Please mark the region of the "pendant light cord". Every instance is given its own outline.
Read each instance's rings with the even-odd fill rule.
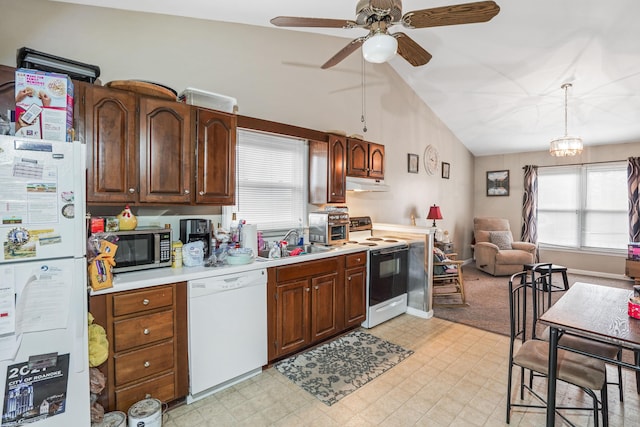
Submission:
[[[565,106],[564,104],[565,110],[564,108],[565,116],[565,136],[568,136],[568,124],[567,126],[568,120],[568,88],[572,86],[570,83],[566,83],[562,85],[562,87],[565,92]]]
[[[361,121],[363,124],[363,132],[367,133],[366,116],[366,93],[365,88],[366,90],[365,71],[365,61],[364,56],[360,56],[362,57],[361,68],[362,73],[361,74],[361,90],[362,94],[361,103],[362,103],[361,108],[362,110]]]

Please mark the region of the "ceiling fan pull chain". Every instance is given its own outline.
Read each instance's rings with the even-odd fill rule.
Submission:
[[[363,124],[363,132],[367,133],[366,116],[366,110],[365,79],[365,60],[363,56],[361,60],[362,77],[361,81],[362,95],[362,110],[361,121]]]

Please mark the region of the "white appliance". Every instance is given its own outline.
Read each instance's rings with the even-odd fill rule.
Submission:
[[[407,289],[408,283],[408,260],[409,248],[406,241],[400,238],[384,237],[377,237],[372,235],[372,223],[370,217],[350,217],[349,243],[361,245],[368,247],[367,301],[367,318],[361,325],[366,328],[371,328],[380,324],[407,311],[408,303]]]
[[[0,136],[0,302],[0,376],[4,397],[1,404],[2,427],[37,421],[37,425],[44,427],[88,426],[90,422],[87,327],[87,317],[85,193],[85,146],[79,142],[70,143]]]
[[[189,360],[190,393],[186,403],[191,403],[260,373],[263,366],[267,364],[267,277],[266,268],[252,271],[193,280],[188,282]]]

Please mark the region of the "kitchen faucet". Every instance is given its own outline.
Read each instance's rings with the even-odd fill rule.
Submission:
[[[282,241],[287,241],[287,245],[288,244],[290,243],[289,238],[293,235],[297,236],[293,243],[295,245],[296,243],[297,245],[300,238],[299,231],[296,229],[292,229],[288,231],[281,240]]]

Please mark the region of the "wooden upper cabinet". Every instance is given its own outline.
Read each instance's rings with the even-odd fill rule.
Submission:
[[[371,178],[375,178],[384,179],[384,145],[373,143],[369,143],[369,167],[368,176]]]
[[[368,143],[361,140],[348,138],[347,141],[348,153],[347,174],[348,176],[363,177],[368,177]]]
[[[236,129],[237,117],[234,115],[198,108],[197,113],[197,161],[196,192],[195,197],[196,203],[231,205],[235,203],[235,164],[236,142]]]
[[[309,141],[309,203],[315,204],[338,203],[344,203],[346,200],[346,137],[330,134],[327,141]]]
[[[87,146],[87,202],[109,202],[132,203],[138,199],[137,146],[135,139],[137,114],[135,94],[87,84],[83,89],[83,100],[80,106],[83,111],[79,116],[83,118],[82,133]]]
[[[165,203],[189,203],[191,199],[193,176],[193,144],[191,116],[191,106],[158,98],[140,97],[139,126],[139,143],[140,191],[139,198],[140,202]]]
[[[15,109],[15,68],[2,65],[0,65],[0,123],[10,123],[10,118],[7,112]]]
[[[347,138],[347,176],[384,179],[384,145],[364,141],[357,139]]]

